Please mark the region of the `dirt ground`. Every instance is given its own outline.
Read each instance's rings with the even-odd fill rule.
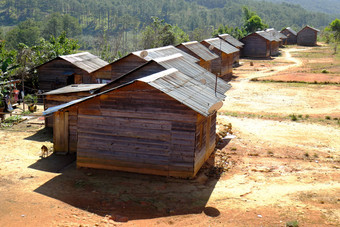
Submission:
[[[291,52],[302,51],[314,51],[293,47],[284,49],[282,56],[268,60],[243,60],[243,65],[235,70],[236,79],[230,83],[234,86],[228,93],[223,107],[218,114],[218,131],[224,132],[228,123],[232,124],[235,139],[219,141],[215,157],[201,170],[196,179],[179,179],[119,172],[76,168],[73,156],[57,156],[53,154],[44,159],[40,158],[40,148],[43,144],[49,147],[53,146],[51,132],[44,128],[42,118],[29,119],[13,127],[0,130],[0,226],[179,226],[284,226],[298,222],[299,226],[340,226],[340,124],[340,85],[249,82],[252,78],[277,75],[303,66],[303,61],[297,57],[292,57]],[[292,121],[293,113],[298,118]],[[249,61],[253,61],[254,66],[250,66]]]

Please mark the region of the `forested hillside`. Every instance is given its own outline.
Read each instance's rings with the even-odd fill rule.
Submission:
[[[116,53],[124,53],[141,48],[140,36],[144,28],[153,21],[152,17],[157,17],[171,25],[176,25],[189,35],[190,39],[199,39],[211,36],[211,32],[221,24],[236,27],[242,26],[244,22],[242,7],[246,6],[257,13],[268,26],[278,29],[288,26],[298,29],[307,24],[319,28],[327,26],[334,18],[330,15],[320,13],[310,12],[300,6],[286,3],[275,3],[253,0],[212,0],[208,1],[202,0],[145,0],[141,1],[131,0],[103,0],[99,1],[93,0],[0,0],[0,39],[6,39],[8,47],[14,48],[20,43],[24,43],[30,46],[37,44],[41,37],[48,39],[52,34],[55,38],[60,35],[62,31],[66,32],[67,37],[78,39],[82,50],[90,50],[96,54],[105,52]]]
[[[339,17],[340,15],[340,1],[338,0],[291,0],[265,0],[267,1],[276,2],[274,3],[279,3],[283,2],[297,4],[301,5],[305,9],[317,12],[321,12],[329,14],[333,14]]]

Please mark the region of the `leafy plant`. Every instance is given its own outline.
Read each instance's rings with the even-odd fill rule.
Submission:
[[[298,227],[299,225],[298,221],[296,220],[292,221],[290,221],[286,222],[286,227]]]
[[[38,99],[39,98],[35,95],[27,94],[24,98],[25,103],[28,104],[33,104],[35,105],[37,103]]]

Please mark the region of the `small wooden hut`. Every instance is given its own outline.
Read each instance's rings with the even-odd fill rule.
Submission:
[[[259,58],[257,57],[266,58],[275,55],[279,54],[279,44],[280,40],[272,36],[271,34],[264,31],[257,31],[241,39],[241,40],[244,44],[242,55],[246,57],[252,57]]]
[[[44,107],[44,111],[51,107],[57,106],[75,100],[85,97],[90,96],[92,91],[94,91],[105,85],[106,84],[72,84],[74,85],[65,86],[65,87],[50,91],[43,94]],[[45,126],[48,127],[53,127],[53,117],[45,117]]]
[[[54,145],[57,150],[68,149],[70,139],[67,128],[69,116],[73,116],[72,122],[75,126],[77,136],[75,140],[77,153],[77,167],[84,167],[126,171],[147,174],[182,177],[193,177],[214,150],[215,145],[216,112],[222,105],[221,98],[215,97],[215,92],[204,84],[189,77],[175,69],[169,69],[158,73],[135,80],[92,96],[81,99],[75,102],[47,109],[44,114],[54,114],[56,131],[58,133],[54,137]]]
[[[269,28],[264,30],[269,33],[274,37],[280,40],[279,43],[280,48],[282,45],[283,47],[284,42],[287,38],[288,37],[283,34],[277,31],[277,30],[273,28]]]
[[[243,43],[236,39],[232,36],[228,34],[222,34],[218,35],[218,37],[224,40],[231,45],[239,49],[239,52],[234,52],[233,55],[233,62],[234,66],[238,66],[239,64],[239,62],[240,54],[244,45]]]
[[[284,34],[287,38],[283,40],[284,44],[287,45],[293,45],[297,44],[297,32],[292,29],[293,28],[288,27],[284,29],[280,32],[280,33]]]
[[[217,55],[219,56],[219,58],[212,61],[212,70],[211,72],[216,75],[222,77],[227,80],[231,79],[234,55],[236,53],[240,50],[219,38],[210,38],[212,39],[208,39],[201,41],[201,44],[208,48]]]
[[[109,64],[96,56],[91,54],[87,52],[82,53],[75,54],[69,55],[64,55],[60,56],[41,65],[36,68],[38,74],[39,82],[39,89],[45,92],[57,89],[68,85],[77,84],[88,84],[101,83],[110,81],[110,77],[106,76],[98,77],[92,73]]]
[[[306,26],[298,32],[297,37],[297,43],[298,45],[307,46],[316,46],[317,44],[317,35],[320,30],[314,28],[307,25],[308,26]]]
[[[213,53],[207,48],[200,43],[196,41],[191,41],[193,42],[188,42],[177,45],[176,48],[177,48],[191,55],[200,60],[198,63],[199,65],[209,71],[211,71],[211,66],[212,60],[216,59],[219,57],[217,55]]]

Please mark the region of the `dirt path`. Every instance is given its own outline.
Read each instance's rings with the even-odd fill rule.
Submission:
[[[241,75],[243,76],[239,79],[235,79],[237,80],[235,81],[246,82],[252,79],[261,77],[267,77],[272,76],[278,73],[279,72],[287,70],[293,67],[298,67],[302,65],[302,61],[300,59],[292,57],[291,52],[301,51],[305,51],[307,49],[288,48],[281,50],[282,56],[274,58],[278,61],[285,62],[289,63],[288,64],[281,66],[277,66],[271,67],[266,69],[253,72],[249,74]]]

